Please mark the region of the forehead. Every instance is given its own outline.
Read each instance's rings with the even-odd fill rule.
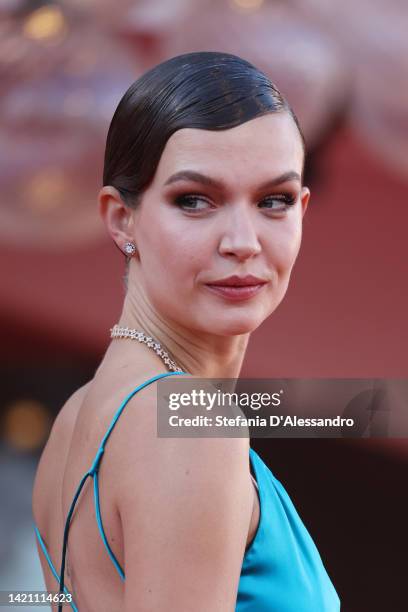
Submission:
[[[262,116],[226,130],[216,131],[187,128],[180,129],[170,137],[164,149],[156,172],[155,181],[163,182],[173,173],[187,168],[206,172],[225,179],[237,180],[237,176],[262,177],[266,175],[269,179],[272,173],[278,175],[293,169],[301,174],[303,159],[303,149],[300,135],[293,119],[287,111]]]

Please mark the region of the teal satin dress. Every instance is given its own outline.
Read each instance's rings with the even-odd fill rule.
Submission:
[[[250,458],[253,472],[258,484],[260,507],[260,518],[257,531],[244,557],[239,583],[236,612],[338,612],[340,608],[339,598],[325,569],[318,551],[313,541],[282,484],[274,476],[256,452],[250,447]]]
[[[256,534],[244,556],[237,594],[236,612],[338,612],[340,608],[339,598],[326,572],[319,554],[312,540],[281,483],[275,478],[256,452],[250,447],[251,467],[258,485],[260,505],[260,519]],[[152,377],[134,389],[124,400],[115,414],[101,443],[91,467],[82,477],[69,510],[64,531],[62,560],[59,574],[48,553],[46,545],[37,527],[35,531],[39,543],[56,581],[56,589],[70,595],[64,583],[65,557],[70,521],[77,501],[88,478],[93,479],[93,485],[96,519],[100,535],[111,560],[122,581],[125,581],[125,574],[109,545],[102,522],[99,499],[99,466],[105,451],[105,445],[118,419],[129,401],[138,391],[157,380],[164,377],[179,374],[173,371]],[[70,606],[74,612],[80,611],[77,605],[73,600]]]

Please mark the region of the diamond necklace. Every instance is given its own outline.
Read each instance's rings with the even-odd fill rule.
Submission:
[[[121,327],[117,324],[110,330],[111,334],[110,333],[111,338],[129,338],[146,344],[150,348],[152,348],[165,364],[170,371],[181,372],[183,371],[177,365],[169,356],[167,352],[164,350],[159,342],[153,338],[148,336],[141,331],[135,329],[131,329],[127,327]]]

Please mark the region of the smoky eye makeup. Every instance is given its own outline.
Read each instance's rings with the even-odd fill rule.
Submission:
[[[182,194],[177,196],[172,199],[173,203],[181,209],[188,211],[200,211],[207,210],[215,207],[203,196],[198,194],[190,193]]]
[[[192,213],[207,212],[218,208],[206,197],[197,193],[186,193],[179,194],[171,198],[172,203],[177,207],[184,211]],[[283,213],[289,210],[297,202],[298,196],[292,193],[279,193],[266,196],[260,199],[255,203],[259,209],[273,213]]]
[[[292,194],[283,193],[281,194],[271,195],[263,198],[259,201],[258,206],[267,209],[276,209],[285,210],[296,204],[298,197]]]

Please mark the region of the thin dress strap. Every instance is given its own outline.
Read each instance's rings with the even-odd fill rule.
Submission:
[[[98,471],[100,462],[104,452],[106,443],[117,421],[130,399],[140,390],[159,379],[174,375],[187,374],[181,370],[180,372],[166,372],[155,376],[149,379],[135,388],[124,400],[114,416],[106,433],[99,447],[92,465],[82,478],[76,492],[68,513],[64,529],[62,556],[60,573],[59,590],[60,595],[64,592],[65,586],[64,582],[66,555],[69,529],[72,516],[77,502],[81,492],[88,477],[93,478]],[[58,612],[62,612],[62,602],[58,607]],[[104,543],[107,541],[105,536]]]

